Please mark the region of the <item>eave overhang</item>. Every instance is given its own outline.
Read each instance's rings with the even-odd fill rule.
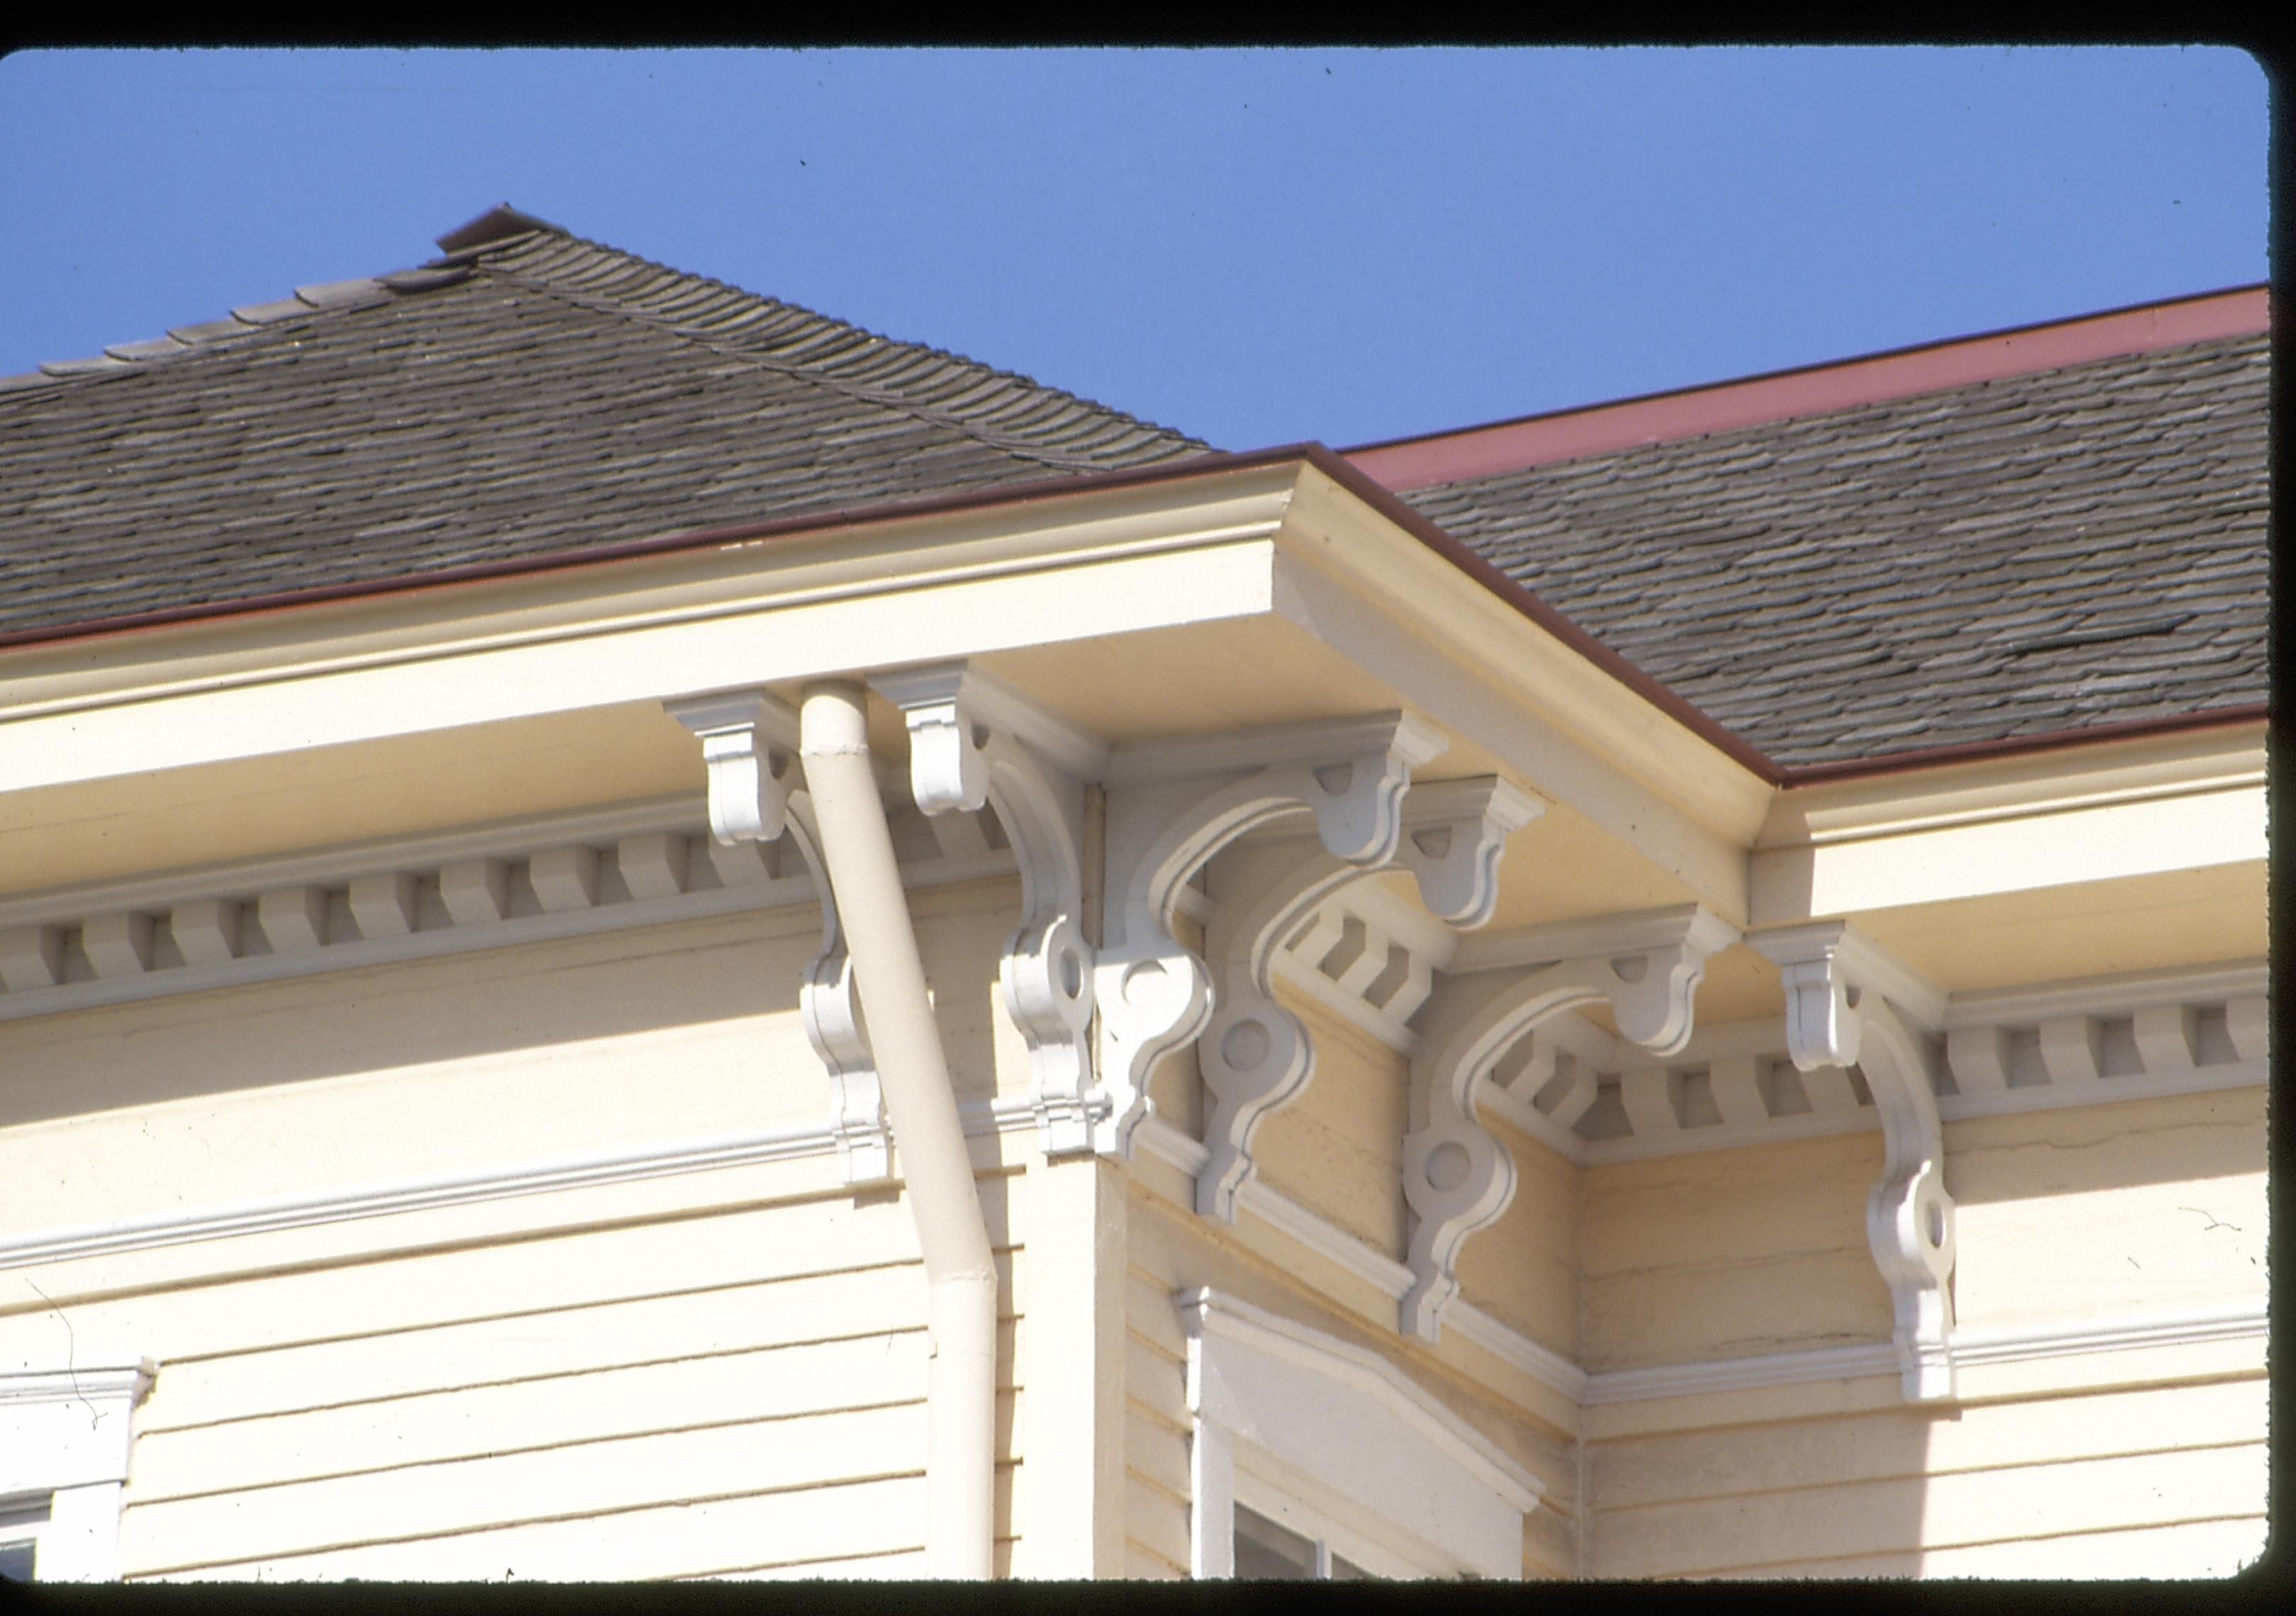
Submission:
[[[2261,857],[2261,711],[2244,708],[2116,732],[2047,735],[1802,770],[1781,768],[1433,526],[1356,464],[1314,445],[811,518],[672,535],[632,545],[135,619],[67,626],[0,641],[0,800],[45,788],[754,686],[1227,622],[1282,622],[1329,647],[1507,773],[1583,814],[1726,917],[1758,925],[2084,878],[2141,839],[2150,871]]]

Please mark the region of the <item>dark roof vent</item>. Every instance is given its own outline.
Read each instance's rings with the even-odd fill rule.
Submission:
[[[520,211],[506,202],[437,239],[437,244],[444,253],[455,254],[538,230],[561,234],[568,234],[563,228]]]

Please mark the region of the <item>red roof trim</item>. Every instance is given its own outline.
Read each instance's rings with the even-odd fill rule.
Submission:
[[[2174,716],[1904,751],[1789,769],[1784,783],[1789,787],[1812,786],[1870,776],[1991,760],[2172,734],[2267,723],[2271,716],[2269,704],[2255,703]]]
[[[2258,285],[1974,336],[1704,386],[1349,449],[1343,455],[1380,484],[1398,492],[1819,414],[2088,362],[2269,330],[2268,288]]]

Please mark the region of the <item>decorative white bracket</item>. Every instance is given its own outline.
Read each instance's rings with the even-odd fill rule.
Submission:
[[[701,738],[708,775],[709,815],[713,838],[726,846],[787,839],[795,842],[813,878],[823,916],[823,946],[800,982],[800,1021],[831,1080],[832,1127],[844,1181],[854,1185],[882,1182],[892,1175],[891,1136],[831,883],[827,878],[809,794],[803,789],[796,715],[787,705],[759,690],[665,703],[668,713]]]
[[[1202,1033],[1211,1014],[1209,972],[1200,960],[1171,936],[1172,908],[1180,886],[1227,843],[1256,824],[1305,808],[1312,812],[1324,850],[1350,866],[1376,867],[1395,855],[1402,824],[1401,804],[1411,770],[1439,754],[1447,743],[1432,727],[1398,712],[1234,733],[1210,739],[1119,749],[1110,760],[1106,841],[1107,930],[1095,967],[1100,1087],[1106,1109],[1095,1119],[1095,1149],[1128,1156],[1133,1131],[1152,1109],[1146,1085],[1157,1059]]]
[[[1838,919],[1762,932],[1747,940],[1780,967],[1785,995],[1788,1052],[1798,1068],[1860,1066],[1882,1123],[1885,1151],[1884,1176],[1868,1201],[1868,1243],[1894,1301],[1894,1337],[1906,1398],[1917,1402],[1951,1399],[1956,1390],[1950,1344],[1955,1313],[1950,1282],[1956,1258],[1955,1206],[1944,1183],[1944,1152],[1928,1040],[1945,1019],[1946,997]]]
[[[1210,1158],[1197,1177],[1196,1210],[1202,1215],[1233,1222],[1237,1193],[1255,1170],[1250,1140],[1263,1120],[1302,1093],[1313,1075],[1314,1051],[1305,1026],[1274,997],[1272,974],[1278,948],[1325,899],[1375,867],[1347,862],[1321,847],[1288,841],[1237,849],[1221,874],[1225,890],[1207,927],[1206,956],[1217,978],[1217,1002],[1199,1053],[1210,1109],[1204,1133]],[[1545,803],[1495,777],[1414,785],[1405,799],[1396,857],[1414,874],[1423,900],[1439,919],[1467,929],[1488,922],[1497,899],[1497,866],[1506,836],[1544,811]]]
[[[1544,1021],[1580,1004],[1607,999],[1621,1035],[1665,1055],[1679,1049],[1690,1038],[1694,993],[1710,956],[1739,940],[1737,930],[1701,907],[1686,906],[1570,923],[1480,939],[1463,947],[1418,1020],[1423,1043],[1412,1071],[1412,1126],[1403,1143],[1405,1198],[1414,1216],[1406,1259],[1414,1281],[1399,1304],[1399,1329],[1430,1341],[1439,1340],[1441,1313],[1457,1294],[1456,1260],[1467,1238],[1498,1219],[1513,1197],[1517,1174],[1511,1155],[1476,1117],[1476,1094],[1516,1041]]]
[[[1090,1029],[1095,1003],[1095,956],[1083,929],[1083,778],[1098,776],[1106,761],[1105,748],[1029,704],[1022,696],[979,671],[955,663],[878,677],[872,685],[903,710],[909,731],[912,788],[918,808],[929,816],[993,806],[1017,858],[1022,886],[1022,918],[1004,946],[999,974],[1005,1006],[1029,1047],[1033,1072],[1032,1099],[1044,1149],[1052,1155],[1093,1149]]]

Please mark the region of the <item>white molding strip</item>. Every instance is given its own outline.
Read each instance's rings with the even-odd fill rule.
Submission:
[[[1456,1330],[1460,1336],[1505,1361],[1575,1403],[1584,1404],[1590,1377],[1582,1368],[1461,1298],[1455,1298],[1443,1310],[1441,1324],[1444,1330]]]
[[[543,816],[437,836],[378,841],[132,882],[53,891],[0,902],[0,1021],[482,949],[815,902],[814,884],[800,861],[751,848],[718,849],[707,833],[703,802],[679,797],[590,813]],[[948,857],[921,818],[916,817],[902,872],[918,888],[1010,874],[1016,866],[1009,848]]]
[[[1893,1344],[1886,1342],[1784,1352],[1588,1374],[1582,1405],[1595,1406],[1824,1381],[1899,1375],[1898,1359]]]
[[[278,1198],[94,1226],[37,1232],[0,1242],[0,1270],[551,1193],[836,1154],[835,1131],[824,1123],[680,1142],[643,1150],[570,1158],[326,1194]],[[960,1105],[960,1120],[968,1136],[1022,1131],[1034,1126],[1034,1109],[1024,1095]]]
[[[2136,1349],[2195,1345],[2218,1341],[2265,1338],[2268,1333],[2268,1304],[2260,1300],[2187,1311],[2076,1323],[1956,1331],[1948,1345],[1956,1365],[1990,1365]]]
[[[146,1395],[157,1371],[151,1359],[140,1359],[127,1363],[102,1363],[52,1370],[0,1371],[0,1406],[42,1405],[125,1400],[132,1406]]]
[[[1811,1382],[1898,1375],[1899,1366],[1894,1346],[1882,1341],[1603,1372],[1588,1372],[1462,1298],[1445,1309],[1445,1326],[1582,1407]],[[1956,1366],[1973,1366],[2086,1355],[2097,1352],[2263,1337],[2267,1331],[2267,1308],[2259,1300],[2183,1313],[1956,1332],[1948,1343]],[[1395,1297],[1409,1288],[1409,1269],[1305,1207],[1254,1179],[1238,1203],[1270,1226]],[[1143,1120],[1135,1143],[1193,1178],[1209,1155],[1201,1144],[1158,1117]]]

